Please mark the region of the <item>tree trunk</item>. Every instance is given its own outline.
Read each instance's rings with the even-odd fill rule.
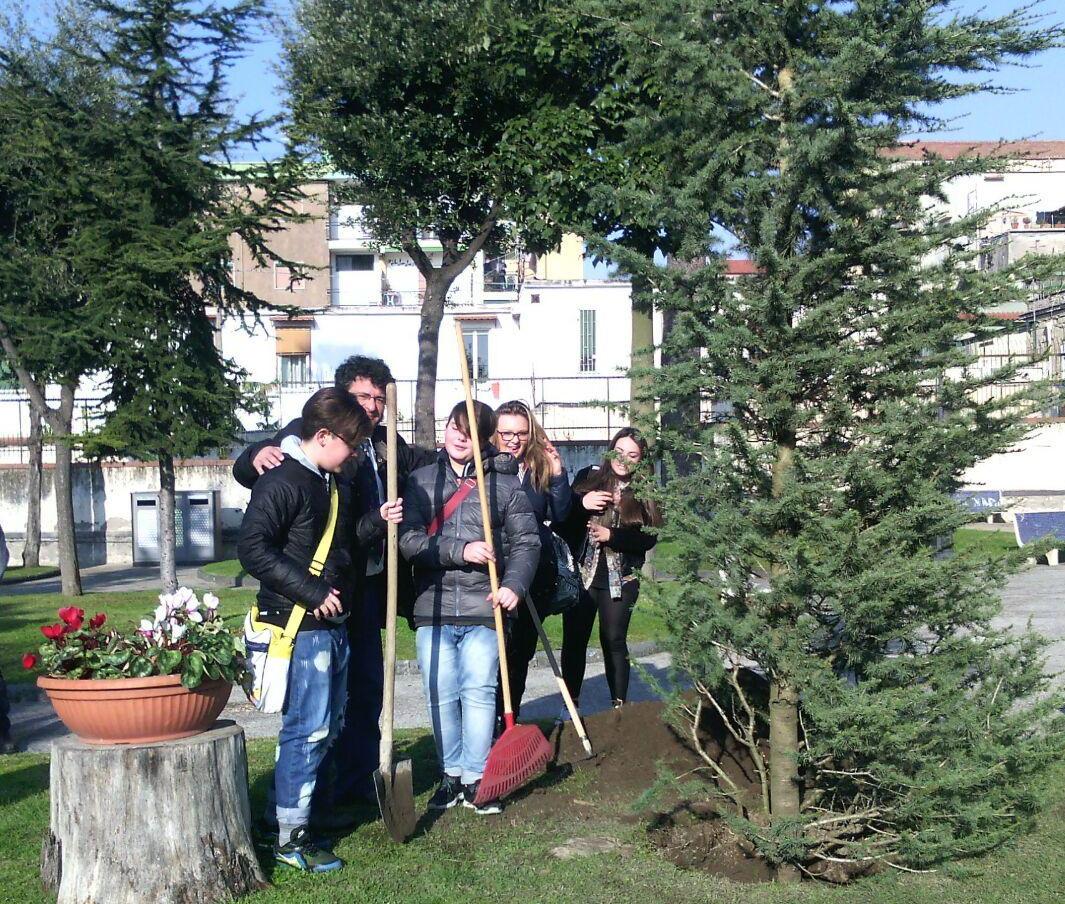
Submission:
[[[50,829],[42,846],[41,871],[44,884],[58,896],[58,904],[143,904],[205,904],[237,898],[268,886],[255,854],[250,829],[247,764],[243,731],[231,722],[220,722],[211,731],[185,739],[146,745],[90,745],[69,736],[53,743],[50,770]]]
[[[41,416],[35,406],[30,404],[30,432],[28,440],[29,461],[27,495],[27,521],[22,559],[24,567],[37,567],[40,563],[41,527],[41,504],[43,457],[43,424]]]
[[[173,455],[161,455],[158,462],[160,478],[159,503],[158,509],[159,519],[159,546],[161,583],[165,592],[170,593],[174,592],[178,586],[176,570],[176,540],[175,495],[176,481]]]
[[[651,421],[655,416],[654,394],[654,375],[650,371],[654,368],[653,303],[650,287],[643,281],[634,279],[632,289],[632,305],[631,368],[645,372],[631,377],[630,406],[631,418],[634,423]]]
[[[82,596],[73,506],[72,467],[72,446],[71,439],[75,393],[75,386],[65,384],[61,389],[61,397],[58,415],[58,425],[62,428],[56,432],[56,458],[54,474],[54,485],[57,513],[58,554],[61,576],[62,595],[67,596]]]
[[[699,456],[690,451],[690,438],[698,436],[701,423],[700,397],[695,393],[690,399],[662,407],[661,424],[664,432],[668,431],[676,437],[684,440],[684,448],[671,452],[671,460],[678,476],[684,477],[696,473],[699,468]],[[680,315],[676,310],[662,310],[662,366],[666,367],[688,361],[699,362],[699,349],[689,350],[678,356],[669,350],[669,341]],[[672,255],[667,260],[667,269],[694,274],[706,266],[703,260],[685,260]]]
[[[418,337],[419,353],[415,408],[415,444],[424,449],[435,449],[437,441],[436,428],[436,385],[438,365],[440,328],[443,316],[446,294],[451,282],[443,279],[435,273],[426,279],[425,296],[422,305]]]
[[[770,685],[770,794],[772,822],[791,819],[797,820],[800,813],[800,791],[798,769],[799,741],[799,725],[798,694],[792,686],[784,682],[773,680]],[[782,882],[798,882],[801,877],[797,867],[790,864],[782,864],[777,868],[776,879]]]
[[[796,819],[796,830],[801,802],[798,764],[799,746],[799,692],[791,683],[776,676],[770,682],[770,779],[771,822]],[[793,467],[796,441],[793,434],[787,433],[778,440],[777,455],[772,478],[772,496],[776,499],[782,496]],[[782,882],[798,882],[801,876],[797,866],[782,863],[777,870],[776,879]],[[780,575],[777,569],[773,577]]]

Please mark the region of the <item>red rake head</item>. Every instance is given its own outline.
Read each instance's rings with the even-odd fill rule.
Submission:
[[[551,746],[539,728],[534,725],[517,725],[507,728],[491,748],[474,803],[476,806],[501,798],[514,791],[545,768],[552,756]]]

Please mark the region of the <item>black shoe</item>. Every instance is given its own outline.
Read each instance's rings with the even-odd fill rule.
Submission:
[[[474,802],[480,786],[480,780],[473,783],[462,786],[462,793],[463,805],[467,808],[471,809],[479,815],[493,815],[500,814],[503,809],[502,802],[498,800],[489,801],[478,806]]]
[[[445,775],[442,780],[440,786],[430,799],[428,805],[429,809],[441,810],[450,809],[463,801],[463,786],[459,777],[455,776]]]

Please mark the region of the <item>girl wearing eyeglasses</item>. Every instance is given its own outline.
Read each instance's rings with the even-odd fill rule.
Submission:
[[[496,409],[497,425],[494,443],[496,448],[513,456],[518,461],[518,475],[537,522],[541,545],[540,563],[529,597],[542,618],[548,614],[547,599],[554,589],[557,568],[550,524],[560,525],[570,514],[571,494],[567,472],[558,453],[526,404],[517,400],[504,403]],[[517,717],[525,688],[529,664],[536,650],[538,637],[527,607],[523,603],[516,611],[516,618],[510,622],[507,646],[507,660],[513,709]]]
[[[638,579],[647,552],[656,544],[656,537],[644,528],[660,526],[662,520],[656,503],[637,499],[630,484],[634,473],[644,465],[648,444],[636,429],[628,426],[615,434],[603,463],[580,470],[573,483],[573,505],[563,533],[572,550],[584,591],[576,606],[564,613],[561,665],[564,678],[574,700],[578,700],[584,676],[588,643],[597,614],[607,681],[614,707],[620,707],[627,698],[630,669],[626,634],[639,591]]]

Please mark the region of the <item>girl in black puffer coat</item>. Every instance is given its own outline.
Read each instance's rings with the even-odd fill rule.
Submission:
[[[416,594],[414,607],[417,653],[443,777],[440,787],[428,806],[446,810],[460,802],[472,808],[493,738],[498,657],[487,563],[494,558],[502,581],[496,604],[511,613],[528,592],[537,569],[540,541],[531,507],[518,479],[516,460],[487,446],[483,453],[494,550],[485,542],[465,402],[454,407],[445,430],[444,447],[436,463],[412,472],[404,489],[404,520],[400,527],[400,552],[413,565]],[[495,416],[487,406],[476,402],[478,435],[487,439],[495,432]],[[499,803],[493,801],[478,808],[482,813],[500,813]]]

